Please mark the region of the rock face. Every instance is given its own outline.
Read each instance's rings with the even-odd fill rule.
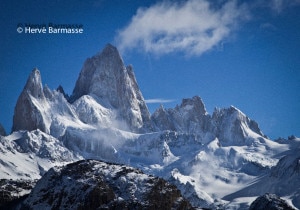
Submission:
[[[295,178],[299,177],[300,179],[300,156],[299,151],[300,153],[300,148],[295,148],[297,149],[294,149],[295,154],[290,154],[285,156],[280,159],[276,166],[272,168],[271,173],[271,177],[272,177],[284,180],[285,179],[290,178]]]
[[[72,105],[67,102],[66,97],[64,93],[62,87],[57,90],[50,90],[46,85],[43,89],[41,75],[39,70],[35,68],[31,73],[24,88],[17,101],[14,112],[13,123],[12,131],[16,131],[23,130],[32,131],[38,129],[42,131],[55,137],[58,137],[64,134],[65,130],[70,124],[72,121],[73,126],[77,126],[82,127],[83,123],[79,120],[77,115]]]
[[[174,109],[165,109],[161,106],[158,110],[154,112],[151,118],[157,130],[169,130],[187,133],[191,133],[208,132],[210,125],[209,123],[210,117],[206,111],[204,104],[199,96],[194,96],[193,98],[183,99],[181,104],[176,106]]]
[[[6,132],[3,126],[0,124],[0,136],[6,136]]]
[[[250,210],[267,210],[265,209],[272,210],[296,210],[285,202],[287,201],[285,201],[276,195],[274,194],[265,194],[265,195],[258,197],[251,205],[249,209]]]
[[[199,136],[202,138],[208,138],[211,140],[217,137],[223,145],[244,145],[250,144],[253,142],[247,138],[253,134],[262,137],[264,136],[260,130],[257,123],[246,116],[246,115],[236,108],[232,106],[226,109],[215,109],[215,110],[211,117],[206,111],[204,104],[199,96],[194,96],[193,98],[183,99],[181,104],[176,106],[174,109],[166,109],[162,106],[152,114],[151,119],[157,131],[168,130],[184,133],[191,133]]]
[[[73,102],[75,101],[84,95],[88,95],[95,96],[105,108],[112,108],[118,111],[119,120],[125,120],[131,130],[137,131],[146,125],[148,128],[150,124],[150,115],[142,95],[139,89],[131,66],[125,66],[121,57],[117,49],[109,43],[102,52],[86,60],[77,81],[69,102]]]
[[[151,130],[150,114],[140,91],[131,66],[125,67],[122,59],[117,49],[109,43],[102,52],[86,60],[75,86],[72,96],[70,97],[66,94],[60,85],[56,91],[52,91],[47,87],[42,88],[42,81],[40,73],[38,69],[34,69],[31,73],[23,90],[19,97],[15,108],[12,131],[25,130],[32,130],[39,129],[44,132],[53,135],[57,137],[64,134],[64,130],[67,126],[63,118],[68,118],[82,127],[81,123],[102,123],[101,118],[88,119],[87,113],[81,111],[85,108],[91,111],[96,111],[94,115],[107,117],[114,121],[114,126],[109,123],[105,124],[116,128],[118,124],[123,124],[122,129],[138,132],[147,130]],[[100,114],[88,104],[79,108],[77,100],[84,102],[88,99],[87,103],[92,100],[101,107]],[[103,110],[107,110],[108,116],[103,115]],[[86,98],[82,99],[80,98],[88,95],[92,99]],[[74,108],[67,100],[75,104]]]
[[[63,96],[67,99],[65,100],[69,100],[69,95],[65,93],[65,92],[62,86],[60,84],[56,90],[61,93],[63,94]]]
[[[11,210],[17,209],[18,204],[24,199],[21,192],[24,191],[30,192],[34,186],[36,182],[32,180],[15,180],[9,179],[11,180],[5,179],[1,179],[0,182],[0,209],[4,209],[8,210],[13,209]]]
[[[247,143],[248,137],[252,134],[262,137],[264,136],[260,130],[257,123],[249,118],[243,113],[235,107],[231,106],[230,108],[220,109],[215,109],[214,114],[213,112],[212,118],[213,132],[220,140],[223,145],[240,145],[251,144],[251,141]]]
[[[179,190],[174,186],[168,183],[162,179],[147,175],[136,169],[122,165],[111,164],[93,160],[85,160],[70,164],[64,167],[57,167],[49,170],[37,184],[23,204],[21,209],[165,209],[193,209],[189,203],[182,197]]]
[[[13,123],[12,131],[25,130],[30,130],[28,131],[34,130],[38,128],[43,131],[47,132],[45,121],[45,117],[40,110],[38,106],[45,101],[45,97],[43,91],[41,76],[39,70],[36,68],[32,70],[32,71],[22,92],[17,101],[14,112]]]
[[[294,189],[295,187],[300,185],[300,149],[299,144],[294,144],[294,146],[290,153],[283,157],[278,161],[277,165],[272,168],[270,172],[270,175],[269,180],[273,182],[272,184],[271,182],[266,186],[269,188],[269,192],[275,193],[280,196],[286,196],[292,194],[291,198],[293,205],[294,205],[299,208],[300,204],[300,188]]]

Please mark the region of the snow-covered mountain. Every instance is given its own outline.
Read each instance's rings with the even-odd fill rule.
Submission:
[[[176,106],[174,109],[166,109],[162,106],[157,110],[154,113],[151,117],[153,123],[157,130],[161,131],[164,130],[170,130],[182,133],[193,134],[198,136],[203,140],[211,141],[217,137],[222,145],[251,145],[254,139],[261,137],[266,138],[259,128],[257,123],[246,116],[246,115],[236,108],[232,106],[230,108],[220,109],[216,108],[211,117],[206,110],[204,104],[199,96],[195,96],[190,99],[183,99],[181,104]]]
[[[46,85],[43,89],[41,76],[39,70],[35,68],[31,73],[23,90],[17,101],[15,108],[13,120],[13,124],[12,131],[26,130],[30,131],[38,129],[43,132],[51,135],[55,137],[58,137],[64,134],[68,126],[72,125],[72,127],[85,128],[90,127],[90,126],[82,122],[77,115],[73,106],[69,104],[64,96],[61,92],[54,90],[50,90]]]
[[[20,181],[34,183],[44,175],[52,166],[59,166],[82,159],[94,159],[128,165],[139,169],[146,173],[158,176],[177,186],[185,198],[195,207],[218,209],[248,209],[250,205],[257,197],[266,193],[273,193],[283,197],[292,206],[300,208],[300,193],[297,186],[300,182],[299,165],[299,157],[300,139],[295,137],[289,140],[273,141],[265,136],[255,121],[250,119],[238,109],[232,106],[228,108],[216,108],[211,115],[206,111],[204,103],[199,96],[183,99],[182,103],[173,108],[166,109],[162,105],[150,116],[149,112],[134,75],[132,66],[126,67],[117,49],[109,43],[102,52],[86,60],[80,73],[73,92],[70,97],[64,92],[62,87],[52,90],[42,84],[41,72],[35,68],[31,73],[23,90],[20,95],[15,108],[12,133],[1,137],[0,146],[0,179],[11,180],[9,187]],[[0,205],[17,197],[16,191],[21,195],[28,193],[30,188],[16,188],[10,195],[11,199],[2,199]],[[27,199],[25,204],[30,206],[31,199]],[[8,186],[7,182],[2,182],[2,186]],[[37,189],[45,187],[38,184]],[[51,173],[57,173],[54,168]]]
[[[86,60],[80,74],[70,99],[71,102],[75,101],[85,95],[90,95],[96,97],[99,103],[106,108],[117,111],[116,116],[118,120],[126,122],[131,130],[138,131],[145,126],[149,126],[150,120],[150,115],[145,103],[144,99],[139,89],[133,70],[132,66],[125,67],[124,63],[117,49],[109,43],[102,52]]]

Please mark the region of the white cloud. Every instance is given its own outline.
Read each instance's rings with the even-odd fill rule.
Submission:
[[[173,3],[164,1],[156,4],[148,8],[142,8],[138,9],[137,14],[133,16],[130,22],[126,27],[119,31],[116,40],[118,44],[118,48],[123,51],[135,48],[158,55],[176,52],[182,52],[188,55],[199,55],[213,48],[222,42],[243,19],[247,18],[247,8],[243,5],[238,5],[237,1],[229,0],[221,5],[213,5],[207,0],[188,0],[182,3]]]
[[[145,102],[149,104],[154,103],[162,103],[160,104],[165,103],[169,103],[175,101],[171,99],[165,99],[157,98],[155,99],[146,99]]]

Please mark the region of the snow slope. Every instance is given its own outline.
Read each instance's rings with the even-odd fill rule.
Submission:
[[[290,149],[285,151],[281,154],[276,155],[282,156],[277,163],[266,175],[257,177],[253,182],[246,187],[236,192],[225,197],[225,199],[230,200],[237,197],[244,197],[253,196],[267,192],[272,193],[285,198],[291,202],[289,203],[295,206],[295,207],[300,208],[300,154],[300,141],[299,137],[289,141]]]
[[[15,132],[10,135],[5,137],[1,137],[0,144],[0,165],[1,179],[15,179],[13,180],[22,179],[39,179],[47,171],[52,167],[58,165],[62,165],[81,159],[82,157],[75,154],[64,146],[62,142],[52,136],[44,133],[39,130],[36,130],[31,132],[25,131],[21,131]]]

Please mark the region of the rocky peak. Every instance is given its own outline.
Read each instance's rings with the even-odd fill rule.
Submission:
[[[43,103],[45,98],[42,85],[42,81],[41,76],[39,70],[36,68],[34,68],[29,76],[25,86],[18,99],[15,107],[13,119],[13,124],[12,131],[25,130],[32,130],[39,129],[45,132],[49,132],[48,131],[44,122],[44,117],[41,111],[37,107],[37,103]]]
[[[121,57],[117,48],[109,43],[108,43],[103,50],[99,55],[101,55],[105,58],[109,60],[113,59],[115,61],[120,61],[118,62],[123,63],[123,61]]]
[[[61,93],[62,93],[66,100],[69,100],[69,95],[65,93],[65,92],[62,86],[60,84],[56,90]]]
[[[41,77],[40,72],[37,68],[34,68],[31,73],[28,79],[24,88],[23,92],[25,91],[32,96],[36,98],[44,98],[44,95],[43,90]]]
[[[84,64],[77,81],[70,100],[72,102],[84,95],[94,94],[100,98],[108,99],[112,106],[117,107],[118,105],[117,101],[113,97],[116,93],[116,84],[120,78],[126,71],[123,61],[118,51],[115,47],[108,43],[105,48],[99,53],[92,57],[87,59]],[[113,91],[112,93],[109,91]]]
[[[151,119],[154,124],[158,130],[170,130],[175,131],[177,130],[173,120],[172,117],[172,109],[168,110],[167,110],[162,106],[164,105],[160,105],[160,107],[152,114]]]
[[[244,115],[240,110],[235,107],[231,105],[229,108],[215,108],[214,110],[213,117],[216,118],[228,116],[231,116],[236,118],[240,118],[240,119],[244,117]]]
[[[259,127],[257,123],[249,118],[242,112],[234,106],[230,106],[229,108],[222,108],[224,109],[215,108],[214,112],[212,116],[212,123],[214,127],[214,131],[215,135],[219,138],[223,145],[242,145],[246,143],[245,141],[249,135],[249,131],[257,134],[261,136],[264,136]]]
[[[207,113],[203,102],[202,99],[198,96],[193,96],[195,97],[184,99],[183,98],[181,105],[180,104],[180,109],[181,109],[185,111],[191,112],[195,115],[205,115]],[[179,108],[179,107],[177,108],[178,110]]]
[[[130,129],[136,131],[146,125],[150,126],[150,114],[138,86],[134,75],[132,66],[125,67],[122,59],[116,47],[109,44],[99,53],[91,58],[87,59],[81,71],[69,102],[73,102],[84,95],[88,95],[95,96],[97,99],[104,107],[116,110],[118,113],[120,120],[124,120],[128,125]]]
[[[189,133],[193,132],[198,133],[205,133],[209,131],[210,123],[210,117],[206,112],[204,104],[199,96],[195,96],[191,98],[183,99],[181,104],[176,106],[174,109],[165,109],[161,106],[159,109],[154,112],[151,118],[155,126],[159,130],[169,130]]]
[[[153,114],[152,113],[152,118],[154,119],[159,118],[157,119],[165,118],[166,114],[167,116],[167,111],[162,104],[161,104],[158,109],[157,108]]]

